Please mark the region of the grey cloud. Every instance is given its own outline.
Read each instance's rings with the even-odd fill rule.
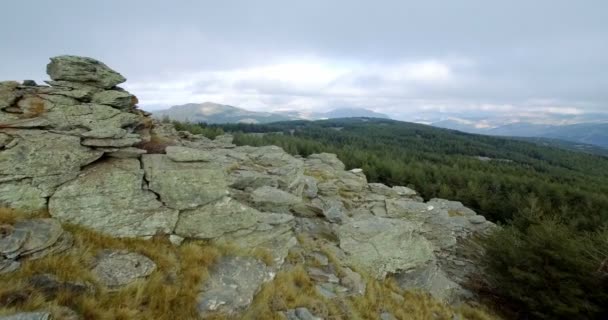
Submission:
[[[68,53],[95,57],[120,71],[147,95],[153,96],[157,84],[200,72],[219,72],[281,62],[294,57],[311,56],[333,61],[353,61],[363,65],[390,65],[410,61],[434,60],[452,62],[461,59],[472,61],[471,65],[450,64],[456,81],[447,84],[389,81],[380,74],[361,74],[339,79],[321,92],[272,80],[251,79],[229,84],[222,83],[222,79],[208,77],[181,89],[184,94],[219,94],[221,90],[258,92],[269,103],[292,104],[305,98],[316,99],[317,104],[329,105],[341,103],[406,113],[422,110],[425,105],[446,105],[458,110],[462,105],[485,104],[511,104],[525,110],[532,99],[551,99],[557,105],[580,108],[589,112],[606,112],[608,105],[608,2],[600,0],[576,1],[561,0],[505,1],[464,0],[460,1],[359,1],[355,0],[263,1],[211,1],[109,0],[103,1],[61,0],[9,1],[3,5],[4,16],[0,21],[0,79],[45,79],[44,68],[49,56]],[[372,92],[366,97],[331,93],[331,86],[346,86]]]

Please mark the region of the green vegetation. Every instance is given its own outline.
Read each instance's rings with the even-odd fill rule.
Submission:
[[[235,124],[207,126],[203,124],[188,126],[204,128],[208,131],[221,129],[235,134],[235,143],[241,145],[278,145],[290,153],[304,156],[319,152],[335,152],[348,168],[362,168],[371,182],[382,182],[389,185],[402,185],[414,188],[426,199],[437,197],[458,200],[491,220],[505,225],[503,229],[487,239],[485,245],[487,252],[482,262],[488,269],[490,296],[499,300],[502,306],[509,305],[523,318],[595,318],[606,316],[608,303],[608,275],[606,271],[608,263],[608,234],[605,230],[608,220],[608,157],[564,150],[511,139],[477,135],[390,120],[353,118],[316,121],[295,121],[261,125]]]

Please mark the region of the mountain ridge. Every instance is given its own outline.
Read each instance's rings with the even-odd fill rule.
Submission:
[[[172,120],[190,122],[196,123],[201,122],[213,124],[226,123],[267,123],[294,120],[309,120],[328,119],[350,117],[360,117],[391,118],[387,115],[363,108],[346,107],[333,109],[327,112],[312,112],[306,113],[298,111],[288,111],[266,112],[252,111],[241,108],[235,106],[220,104],[212,102],[206,102],[202,103],[191,103],[173,106],[167,109],[152,112],[155,118],[168,118]]]

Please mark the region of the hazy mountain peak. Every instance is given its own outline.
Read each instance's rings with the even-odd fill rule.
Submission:
[[[281,121],[298,120],[308,120],[334,118],[369,117],[372,118],[391,118],[387,115],[363,108],[349,107],[334,109],[326,113],[293,111],[263,112],[250,111],[238,107],[210,102],[192,103],[182,105],[174,106],[168,109],[154,112],[155,117],[168,117],[173,120],[195,122],[218,123],[265,123]]]

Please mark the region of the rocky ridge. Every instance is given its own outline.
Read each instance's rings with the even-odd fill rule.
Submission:
[[[333,154],[315,154],[305,158],[291,156],[277,146],[255,147],[233,145],[231,135],[220,136],[213,140],[174,129],[151,118],[147,112],[137,109],[137,97],[117,86],[126,78],[95,59],[71,56],[51,57],[47,72],[52,80],[41,86],[31,82],[0,82],[0,206],[32,212],[47,211],[51,219],[33,219],[2,227],[0,234],[0,272],[15,272],[22,260],[50,254],[60,254],[70,247],[70,234],[62,230],[61,223],[75,224],[115,237],[149,238],[160,235],[167,236],[176,246],[185,240],[197,239],[220,245],[234,246],[243,252],[268,252],[269,262],[250,256],[222,257],[200,290],[198,309],[202,316],[214,313],[237,314],[247,308],[262,285],[293,264],[293,258],[315,262],[307,270],[319,293],[329,299],[364,294],[366,289],[363,277],[368,275],[377,279],[394,278],[403,289],[423,289],[446,303],[465,301],[474,296],[462,286],[470,276],[480,273],[469,257],[477,252],[469,240],[492,229],[493,224],[458,202],[440,199],[422,200],[413,189],[368,182],[361,169],[345,170],[344,164]],[[155,265],[149,258],[127,252],[104,252],[94,270],[108,287],[122,286],[138,278],[144,278],[154,271]],[[286,319],[317,319],[306,308],[284,311]],[[302,239],[311,239],[322,244],[323,250],[307,248]]]

